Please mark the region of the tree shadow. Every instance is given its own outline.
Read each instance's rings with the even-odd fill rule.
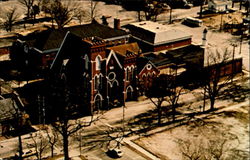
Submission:
[[[243,102],[248,98],[250,97],[249,94],[250,96],[250,89],[244,86],[241,86],[236,84],[229,88],[224,90],[224,94],[221,94],[220,98],[219,96],[218,98],[222,100],[227,100],[229,99],[234,101],[232,102],[236,102],[238,103]]]

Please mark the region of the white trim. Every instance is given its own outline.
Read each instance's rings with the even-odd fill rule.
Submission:
[[[114,37],[105,39],[103,40],[110,41],[116,40],[124,38],[129,38],[131,36],[128,35],[124,35],[126,36],[122,36]],[[126,39],[125,40],[126,42]]]
[[[100,57],[100,60],[103,61],[104,59],[104,57],[103,59],[99,53],[95,58],[96,59],[98,57]]]
[[[109,84],[112,89],[112,83],[109,81],[106,83]],[[108,87],[109,87],[109,86],[108,85]]]
[[[130,72],[132,68],[135,69],[136,68],[135,65],[132,64],[132,65],[125,67],[124,70],[129,69]]]
[[[112,81],[116,79],[116,75],[115,72],[111,72],[106,76],[109,81]],[[114,78],[113,79],[109,79],[109,75],[111,74],[114,74]]]
[[[54,52],[59,50],[61,48],[53,48],[55,49],[50,49],[42,51],[42,53],[46,54],[49,53]],[[69,32],[69,31],[68,30],[68,32]]]
[[[126,89],[126,94],[129,87],[130,89],[131,87],[131,91],[134,92],[133,88],[130,84]]]
[[[40,53],[44,53],[44,52],[36,48],[32,47],[31,49],[33,49],[38,52]]]
[[[112,88],[115,82],[117,83],[117,86],[119,86],[119,82],[116,80],[115,79],[112,83]]]
[[[100,77],[104,77],[102,73],[97,73],[99,74],[95,74],[94,77],[98,76],[96,77],[98,77],[102,76]],[[92,77],[92,79],[93,79],[93,78]]]
[[[100,96],[101,100],[104,100],[101,94],[99,93],[97,93],[94,98],[94,102],[93,100],[94,104],[97,97],[98,96]]]
[[[101,67],[102,57],[99,55],[98,54],[95,58],[95,63],[96,61],[95,66],[96,71],[97,70],[101,70],[102,68]]]
[[[61,79],[67,81],[67,77],[66,77],[65,73],[62,73],[61,75]]]
[[[153,67],[158,70],[156,66],[149,60],[148,63],[145,64],[143,68],[139,73],[138,75],[140,75],[145,68],[149,63],[153,66],[151,69],[151,71]]]
[[[111,50],[106,62],[106,66],[107,66],[110,60],[112,55],[113,55],[118,64],[121,69],[122,69],[122,66],[117,57],[114,51],[112,50]]]
[[[64,43],[70,32],[71,31],[68,31],[65,36],[63,40],[57,53],[55,58],[52,63],[50,67],[51,70],[53,66],[58,57],[59,54],[61,50],[63,45],[64,45]]]
[[[87,71],[89,68],[89,63],[88,65],[89,61],[90,63],[88,55],[86,53],[84,56],[84,66]],[[86,65],[86,63],[87,63],[87,64]],[[86,66],[87,66],[87,67],[86,68]]]

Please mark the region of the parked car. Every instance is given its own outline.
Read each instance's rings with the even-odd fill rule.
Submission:
[[[25,158],[32,156],[33,156],[37,153],[33,150],[31,149],[27,149],[23,150],[23,152],[22,157]],[[19,152],[18,151],[15,155],[18,157],[19,156]]]

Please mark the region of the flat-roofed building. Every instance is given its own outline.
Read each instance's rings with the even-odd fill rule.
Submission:
[[[177,29],[155,22],[148,21],[144,21],[142,22],[138,22],[129,24],[123,27],[128,28],[132,36],[133,40],[137,42],[142,50],[144,52],[155,51],[153,52],[159,51],[172,49],[181,47],[186,46],[191,44],[192,35],[188,33],[181,30]]]

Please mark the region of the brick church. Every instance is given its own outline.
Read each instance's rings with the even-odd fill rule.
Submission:
[[[68,32],[65,37],[61,46],[50,68],[53,74],[58,78],[65,79],[70,86],[74,88],[82,88],[83,93],[83,103],[88,106],[87,110],[91,112],[98,110],[107,109],[114,106],[124,105],[125,101],[136,99],[137,95],[137,86],[136,88],[137,80],[137,59],[141,51],[137,43],[131,43],[123,44],[111,47],[107,47],[105,41],[98,37],[91,37],[83,39],[69,32]]]

